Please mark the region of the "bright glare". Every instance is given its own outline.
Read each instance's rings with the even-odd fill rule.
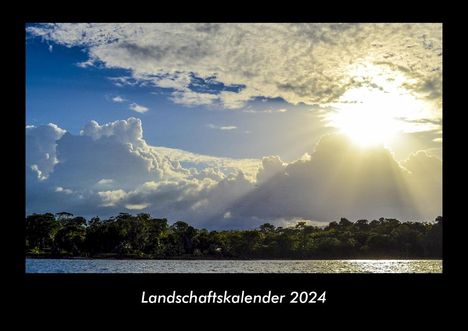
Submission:
[[[364,147],[368,147],[378,145],[387,145],[397,132],[398,125],[394,119],[387,113],[366,108],[351,110],[342,111],[335,116],[334,122],[334,126],[338,128],[341,132],[348,136],[352,141]]]
[[[332,104],[336,110],[326,115],[328,125],[334,127],[347,136],[354,142],[363,147],[368,147],[378,145],[388,145],[400,132],[415,132],[428,129],[433,124],[418,121],[422,118],[433,118],[429,108],[402,86],[403,78],[392,73],[383,71],[375,66],[353,68],[350,73],[354,78],[374,82],[376,87],[365,86],[348,90],[342,97],[339,103]]]

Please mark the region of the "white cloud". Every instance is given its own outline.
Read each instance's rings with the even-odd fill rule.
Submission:
[[[238,127],[233,125],[221,126],[213,124],[208,124],[207,127],[209,127],[209,128],[223,131],[227,131],[236,130],[237,128]]]
[[[130,86],[135,86],[139,85],[142,86],[147,84],[143,81],[139,81],[131,77],[126,76],[122,76],[120,77],[109,77],[108,79],[113,82],[113,84],[119,87]]]
[[[156,154],[164,156],[172,160],[177,160],[179,166],[184,165],[185,168],[199,168],[203,165],[203,169],[192,173],[194,177],[198,176],[215,177],[221,180],[227,174],[233,174],[239,169],[241,169],[246,178],[250,181],[255,181],[256,174],[258,169],[261,164],[261,160],[257,159],[245,159],[223,158],[212,156],[197,154],[182,150],[157,146],[159,147],[152,147],[152,149]]]
[[[113,184],[114,184],[114,180],[112,179],[106,179],[104,178],[100,180],[95,183],[99,186],[109,186]]]
[[[72,190],[68,189],[58,186],[57,188],[56,186],[55,192],[62,192],[66,194],[72,194],[73,192]]]
[[[37,178],[44,180],[46,179],[58,161],[56,154],[56,141],[62,137],[67,132],[54,124],[50,123],[47,125],[37,127],[30,125],[26,126],[26,166],[34,172],[36,173]]]
[[[207,105],[212,104],[220,98],[217,95],[208,93],[200,93],[191,91],[187,89],[183,89],[185,90],[176,91],[172,93],[171,99],[174,103],[194,106],[197,105]]]
[[[136,112],[140,113],[144,113],[148,111],[150,109],[146,107],[138,104],[136,103],[131,103],[130,105],[130,109]]]
[[[130,210],[141,210],[146,208],[150,206],[150,204],[146,203],[142,203],[144,204],[126,204],[125,207],[126,208]]]
[[[57,211],[57,199],[60,199],[60,209],[87,216],[109,216],[124,211],[142,211],[173,220],[181,219],[198,226],[213,228],[253,227],[267,221],[277,224],[285,224],[292,220],[302,219],[317,222],[334,220],[340,217],[361,218],[396,217],[403,220],[430,220],[441,213],[441,161],[422,152],[412,155],[400,165],[388,150],[381,148],[361,150],[339,136],[325,136],[310,153],[295,161],[286,164],[277,156],[268,156],[261,160],[220,158],[196,154],[174,149],[150,146],[144,139],[140,119],[131,118],[104,124],[93,121],[87,124],[78,136],[72,135],[52,124],[27,129],[28,168],[32,176],[27,176],[27,213]]]
[[[126,101],[127,100],[120,96],[116,96],[112,98],[112,101],[116,103],[122,103]]]
[[[101,199],[101,203],[100,206],[105,207],[110,207],[114,206],[120,201],[125,198],[126,194],[127,193],[123,190],[119,189],[120,190],[96,192]]]
[[[77,64],[75,65],[81,68],[87,68],[94,65],[94,61],[90,59],[82,62],[75,63]]]
[[[40,169],[37,164],[33,164],[29,166],[29,169],[36,175],[37,179],[41,181],[47,179],[47,176],[43,174],[43,173]]]
[[[172,89],[172,100],[177,103],[195,105],[221,103],[227,108],[239,108],[254,97],[258,96],[283,99],[292,104],[326,104],[340,101],[345,92],[365,87],[382,89],[390,83],[425,101],[434,112],[433,116],[441,116],[442,43],[442,25],[437,23],[423,24],[406,23],[400,24],[367,23],[363,24],[280,24],[276,23],[256,24],[122,24],[107,23],[87,24],[65,23],[28,26],[28,34],[69,47],[80,46],[87,50],[91,62],[100,61],[105,67],[127,69],[132,75],[116,83],[148,84]],[[237,91],[223,89],[216,91],[196,90],[192,85],[194,76],[205,80],[207,86],[216,81],[227,86],[243,86]]]
[[[95,121],[91,121],[80,131],[80,135],[90,137],[94,140],[98,140],[102,137],[112,137],[120,142],[124,144],[131,144],[132,147],[146,147],[146,143],[143,138],[143,134],[141,120],[133,117],[131,117],[126,120],[120,120],[100,125]]]
[[[192,212],[196,223],[237,197],[252,185],[260,160],[249,159],[241,160],[200,155],[179,150],[148,145],[144,139],[140,119],[131,118],[101,125],[95,121],[89,122],[81,131],[79,136],[69,134],[43,140],[44,147],[38,138],[43,137],[42,133],[50,131],[52,126],[34,128],[27,137],[29,146],[34,145],[36,153],[32,155],[28,163],[33,175],[27,178],[27,194],[28,210],[36,211],[56,208],[56,196],[51,193],[70,193],[60,197],[60,208],[70,210],[77,214],[89,215],[94,214],[107,215],[125,210],[151,210],[154,214],[187,219]],[[50,152],[47,146],[56,146],[53,151],[57,157],[57,161],[50,169],[46,168],[49,176],[45,177],[37,163],[48,158],[44,155]],[[217,197],[211,197],[213,189],[218,185],[224,185],[227,192],[220,192]],[[211,206],[220,196],[224,196],[216,207]],[[239,182],[238,188],[231,190],[230,185]]]

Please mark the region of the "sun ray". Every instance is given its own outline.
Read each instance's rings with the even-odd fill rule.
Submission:
[[[339,132],[347,136],[353,142],[362,147],[374,147],[380,145],[387,147],[402,133],[418,132],[438,128],[437,124],[423,119],[437,119],[436,112],[432,107],[405,87],[412,81],[402,73],[395,72],[382,65],[360,65],[350,66],[348,73],[356,81],[360,82],[361,86],[347,90],[341,97],[339,102],[333,103],[334,110],[324,115],[327,125],[334,128]]]

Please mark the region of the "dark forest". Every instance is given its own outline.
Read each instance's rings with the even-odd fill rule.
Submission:
[[[97,217],[87,220],[82,217],[63,212],[55,214],[49,213],[28,215],[25,221],[26,256],[39,258],[43,257],[64,258],[78,257],[97,258],[186,259],[344,259],[412,258],[437,259],[442,258],[442,216],[437,217],[434,222],[401,222],[395,219],[359,220],[352,222],[345,218],[331,222],[323,227],[309,225],[305,222],[298,222],[292,227],[279,227],[266,223],[253,230],[235,230],[209,231],[205,229],[198,229],[182,221],[171,224],[164,218],[153,218],[148,214],[132,215],[125,213],[103,220]]]

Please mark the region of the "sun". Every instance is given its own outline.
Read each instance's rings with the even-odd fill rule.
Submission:
[[[366,107],[362,107],[361,109],[345,109],[338,112],[332,120],[334,126],[343,134],[350,138],[350,140],[362,147],[370,147],[380,145],[388,145],[398,132],[398,123],[388,112],[380,111],[377,109],[370,109]]]
[[[327,125],[336,129],[341,133],[347,136],[352,141],[362,147],[369,147],[380,145],[387,147],[402,133],[415,132],[427,130],[432,123],[420,120],[435,117],[431,112],[431,108],[415,95],[409,92],[405,85],[415,82],[401,73],[395,72],[388,68],[371,64],[359,65],[351,65],[348,74],[363,85],[348,90],[341,96],[338,102],[331,104],[333,110],[325,114]]]
[[[333,127],[343,134],[349,137],[350,140],[362,147],[370,147],[378,145],[388,146],[392,140],[399,134],[403,132],[411,131],[411,121],[408,122],[418,111],[421,105],[415,98],[401,90],[385,91],[380,89],[360,87],[347,91],[343,96],[341,102],[336,104],[333,111],[327,115],[327,121],[329,126]]]
[[[380,90],[363,88],[359,88],[347,92],[344,96],[343,100],[328,117],[329,125],[337,129],[341,133],[349,137],[350,140],[362,147],[370,147],[378,145],[388,145],[393,138],[401,131],[401,122],[402,112],[409,109],[404,96],[397,94],[392,94],[386,93]]]

